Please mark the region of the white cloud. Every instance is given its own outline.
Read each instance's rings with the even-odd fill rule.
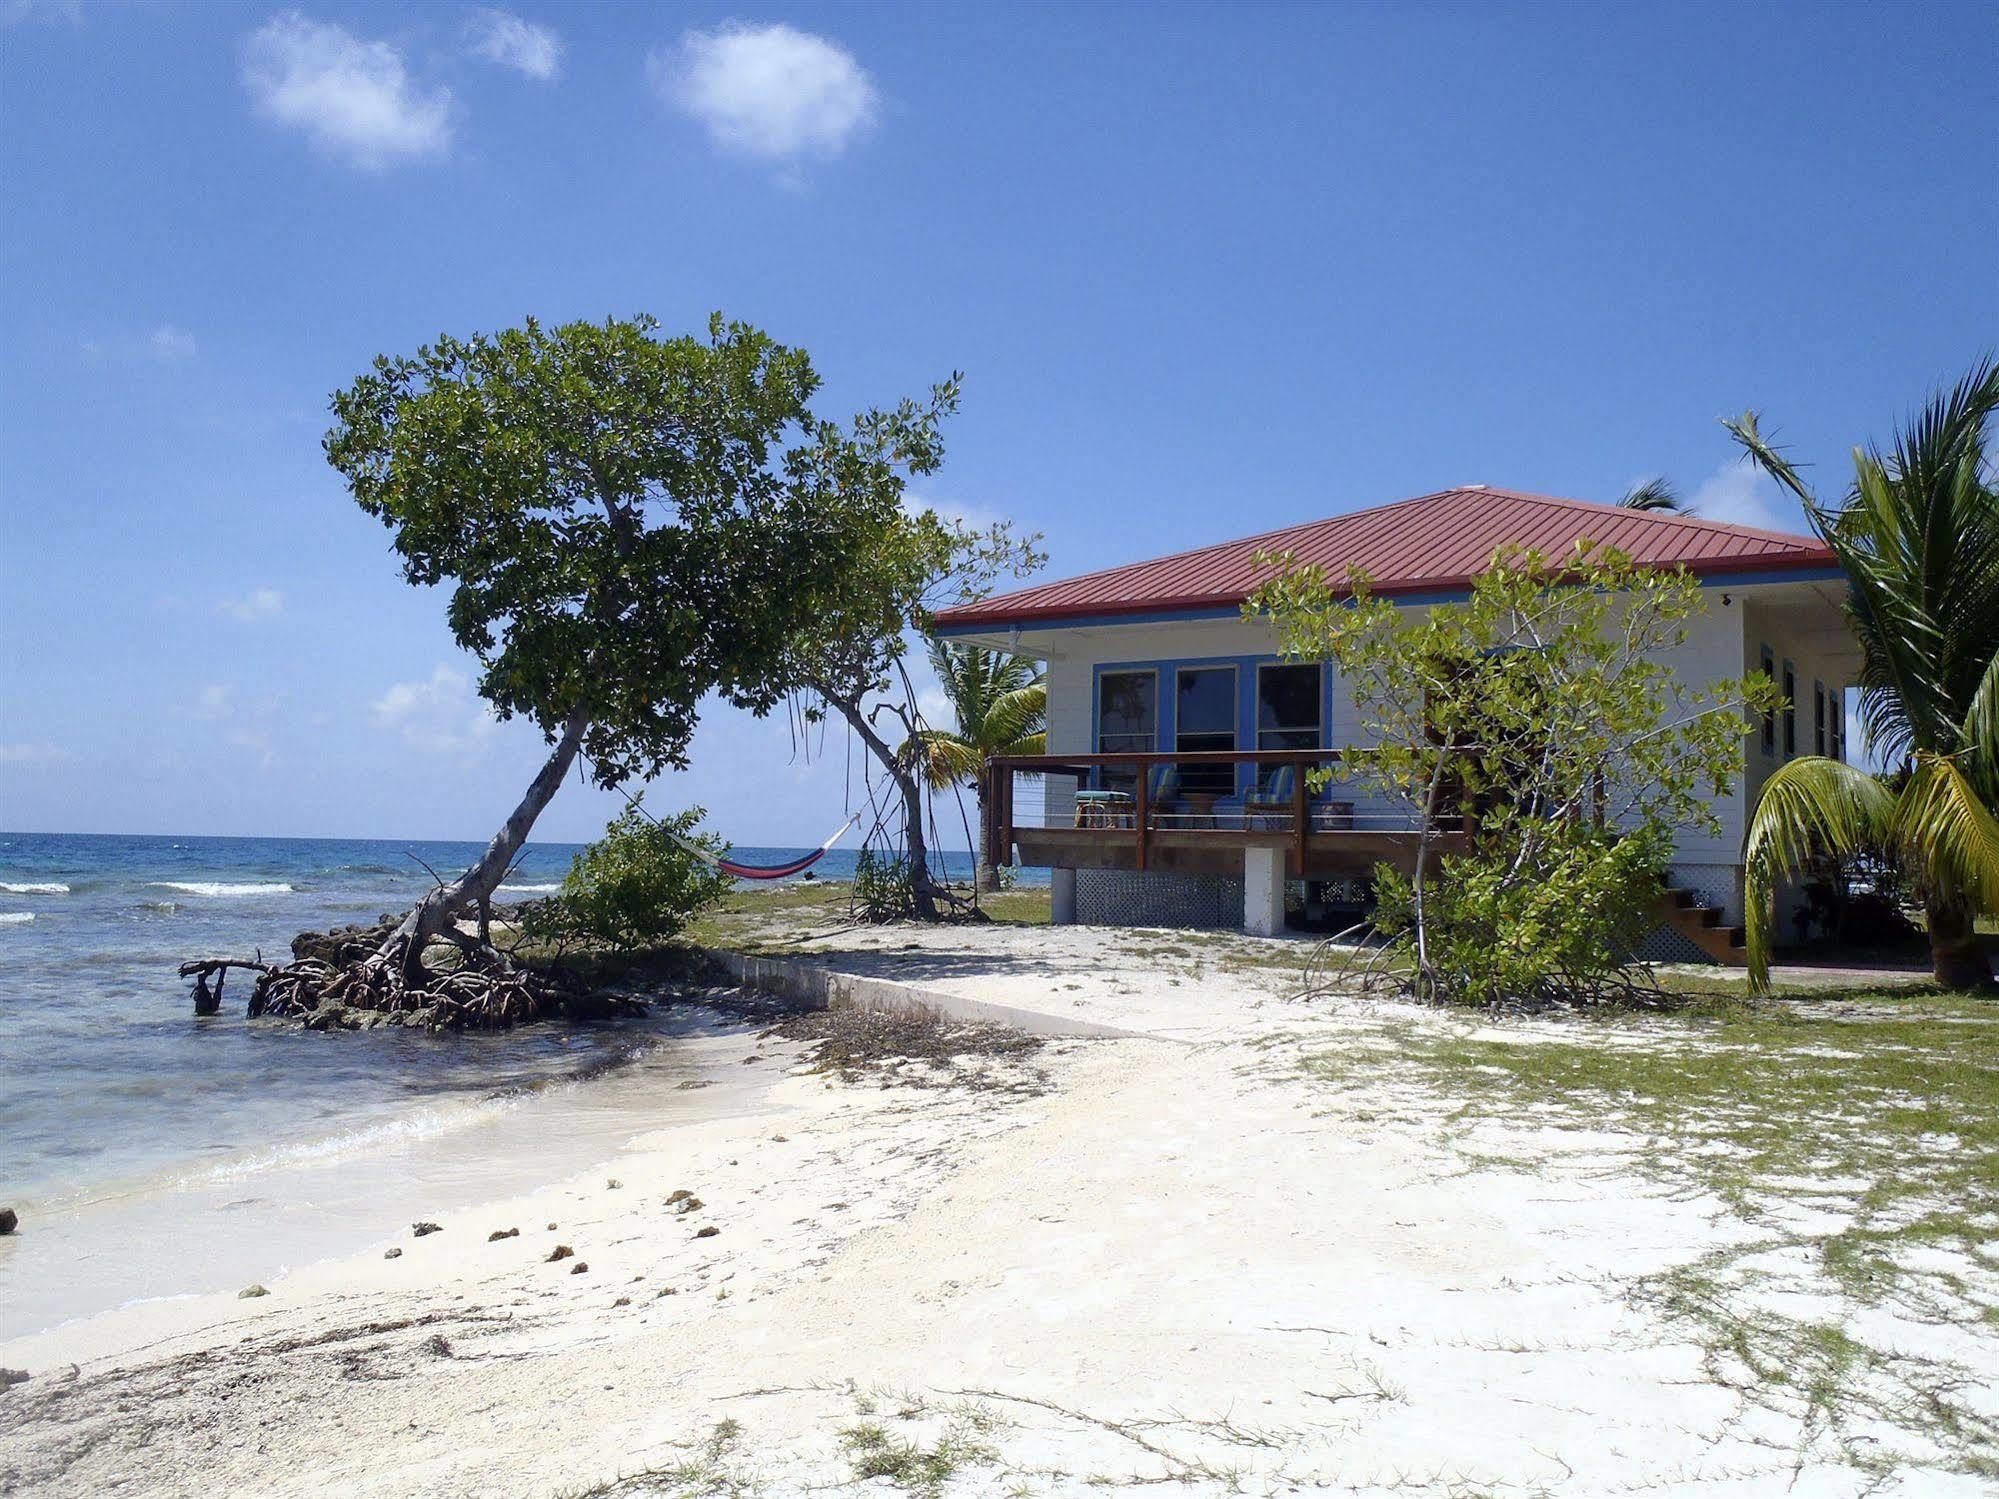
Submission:
[[[149,361],[168,363],[192,357],[200,350],[194,336],[169,324],[162,324],[144,336],[120,335],[108,338],[84,337],[79,340],[79,348],[87,360],[98,362],[139,363]]]
[[[919,496],[905,489],[900,505],[905,513],[914,516],[930,510],[946,523],[956,523],[972,530],[985,530],[1004,522],[1007,518],[998,511],[953,499],[930,496]]]
[[[540,81],[552,80],[559,74],[564,45],[559,34],[552,28],[495,8],[476,11],[467,25],[467,41],[476,55]]]
[[[251,753],[258,761],[260,768],[269,769],[273,764],[275,759],[269,734],[263,730],[233,729],[224,734],[225,742]]]
[[[1776,483],[1744,459],[1725,463],[1687,498],[1687,504],[1698,517],[1708,520],[1786,532],[1799,532],[1800,524]]]
[[[651,62],[655,85],[665,100],[702,122],[716,143],[731,150],[780,162],[836,157],[874,119],[879,97],[871,78],[846,49],[829,40],[780,23],[758,26],[730,23],[711,31],[688,31],[673,54],[656,54]]]
[[[442,155],[450,145],[452,113],[451,94],[442,87],[426,92],[412,85],[401,52],[386,42],[363,40],[340,26],[313,21],[295,10],[276,17],[250,37],[244,47],[243,82],[258,110],[272,120],[304,130],[316,148],[363,168],[380,168],[400,159]]]
[[[284,600],[282,592],[271,587],[259,587],[240,598],[220,600],[215,607],[219,612],[244,622],[276,616],[282,611]]]
[[[233,688],[225,684],[209,684],[202,687],[197,694],[194,709],[195,716],[204,719],[215,719],[221,717],[231,709],[233,698]]]
[[[164,361],[168,361],[191,357],[198,352],[198,344],[193,336],[168,324],[163,324],[152,332],[148,340],[148,346],[154,357]]]
[[[440,664],[426,680],[393,684],[371,707],[377,725],[398,732],[409,745],[428,752],[463,753],[478,749],[497,725],[491,707],[478,698],[466,674]]]
[[[69,762],[76,757],[71,751],[52,744],[19,742],[0,744],[0,765],[27,767],[45,766]]]

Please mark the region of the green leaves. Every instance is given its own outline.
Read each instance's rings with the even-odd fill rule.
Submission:
[[[930,661],[955,718],[956,728],[927,727],[910,736],[901,752],[921,766],[927,783],[934,791],[977,780],[986,756],[1041,753],[1045,744],[1046,682],[1032,661],[1022,657],[933,639],[928,644]]]
[[[1415,826],[1476,820],[1469,849],[1444,858],[1440,877],[1421,882],[1379,871],[1380,919],[1408,947],[1422,992],[1430,997],[1475,1004],[1593,995],[1648,929],[1675,831],[1719,827],[1713,804],[1741,772],[1744,714],[1775,705],[1775,688],[1762,677],[1689,685],[1666,666],[1706,607],[1696,580],[1682,573],[1638,568],[1621,553],[1584,543],[1556,562],[1524,550],[1498,553],[1465,602],[1401,610],[1371,595],[1366,577],[1353,572],[1337,587],[1319,570],[1263,557],[1277,573],[1250,601],[1246,614],[1268,613],[1288,656],[1333,661],[1354,696],[1360,729],[1342,772],[1405,805]]]
[[[918,465],[935,461],[934,418],[954,393],[926,412],[907,403],[851,440],[814,418],[807,405],[819,382],[806,355],[749,326],[714,318],[705,337],[661,338],[651,317],[546,327],[535,321],[496,334],[441,338],[406,358],[384,359],[332,400],[336,422],[324,445],[360,505],[386,525],[409,582],[449,587],[448,617],[455,639],[482,661],[481,691],[502,715],[525,714],[551,734],[578,705],[591,717],[585,748],[594,777],[605,784],[683,764],[700,697],[718,688],[766,700],[803,638],[853,595],[849,565],[871,551],[881,503],[857,513],[849,499],[874,487],[894,454]]]
[[[1749,831],[1746,854],[1745,927],[1750,987],[1756,992],[1767,992],[1775,893],[1781,883],[1799,876],[1820,855],[1849,856],[1894,845],[1898,815],[1894,797],[1873,776],[1841,762],[1817,756],[1787,762],[1766,781]]]
[[[721,839],[697,832],[705,810],[696,806],[655,823],[635,801],[608,825],[604,836],[575,857],[558,895],[528,907],[527,935],[539,941],[580,941],[624,951],[660,943],[678,934],[694,915],[729,891],[733,879],[686,851],[671,835],[687,838],[719,856],[729,851]]]
[[[1836,508],[1822,503],[1778,450],[1763,438],[1754,413],[1726,425],[1752,459],[1803,500],[1812,523],[1848,574],[1847,618],[1861,647],[1861,722],[1875,754],[1911,765],[1909,780],[1892,812],[1892,847],[1923,880],[1933,912],[1965,906],[1999,912],[1992,806],[1999,793],[1999,500],[1990,477],[1991,423],[1999,405],[1999,366],[1988,360],[1974,367],[1950,391],[1937,394],[1897,435],[1889,450],[1856,448],[1851,487]],[[1762,848],[1771,879],[1796,874],[1803,835],[1837,839],[1840,807],[1778,783],[1796,769],[1801,785],[1832,776],[1801,760],[1774,777],[1752,822],[1750,872],[1755,882]],[[1768,883],[1747,913],[1753,984],[1764,985],[1772,908]]]

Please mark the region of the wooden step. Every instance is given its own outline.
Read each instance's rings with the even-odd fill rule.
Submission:
[[[1684,936],[1708,956],[1724,966],[1746,966],[1745,932],[1741,926],[1722,926],[1723,911],[1700,901],[1695,891],[1677,887],[1670,887],[1663,891],[1657,907],[1661,920]]]

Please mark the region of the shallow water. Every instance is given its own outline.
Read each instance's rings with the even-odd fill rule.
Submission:
[[[231,980],[219,1016],[197,1019],[176,965],[195,956],[286,953],[295,934],[404,910],[430,883],[423,867],[460,869],[480,851],[476,843],[0,834],[0,1204],[19,1208],[24,1232],[0,1243],[0,1335],[139,1297],[226,1286],[332,1250],[443,1202],[483,1199],[609,1155],[648,1123],[731,1107],[737,1087],[682,1092],[673,1086],[729,1042],[706,1010],[587,1025],[543,1024],[497,1034],[433,1036],[399,1029],[329,1034],[242,1016],[248,977]],[[555,888],[576,850],[570,845],[530,844],[502,898],[523,898]],[[819,868],[829,878],[852,873],[853,852],[837,849]],[[800,851],[746,847],[738,857],[773,864]]]

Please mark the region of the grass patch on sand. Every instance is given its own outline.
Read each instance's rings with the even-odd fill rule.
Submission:
[[[1643,1174],[1675,1197],[1716,1204],[1742,1228],[1727,1248],[1632,1285],[1633,1293],[1697,1333],[1714,1380],[1740,1391],[1746,1405],[1785,1412],[1802,1423],[1804,1444],[1828,1443],[1837,1459],[1883,1473],[1910,1463],[1999,1477],[1999,1406],[1986,1393],[1999,1349],[1999,1003],[1923,989],[1846,990],[1759,1006],[1693,985],[1687,1012],[1665,1017],[1602,1016],[1566,1025],[1405,1025],[1381,1029],[1373,1041],[1310,1057],[1307,1069],[1328,1082],[1384,1072],[1416,1082],[1409,1114],[1479,1163],[1537,1172],[1548,1163],[1531,1138],[1509,1143],[1509,1129],[1615,1132],[1629,1143],[1602,1147],[1605,1174]]]
[[[887,1492],[913,1499],[940,1499],[947,1489],[991,1470],[1002,1461],[990,1439],[1007,1425],[991,1408],[971,1400],[931,1400],[848,1385],[837,1389],[751,1392],[755,1394],[819,1395],[846,1409],[847,1415],[831,1414],[836,1452],[821,1476],[801,1489],[795,1476],[776,1473],[785,1455],[747,1438],[743,1425],[731,1417],[718,1422],[705,1437],[682,1445],[686,1455],[678,1462],[633,1473],[613,1482],[572,1493],[567,1499],[611,1499],[615,1496],[658,1496],[663,1499],[741,1499],[800,1491]]]
[[[743,950],[766,944],[794,940],[809,932],[822,933],[855,925],[849,906],[851,890],[847,881],[784,881],[762,888],[732,890],[690,923],[683,937],[695,945]],[[1050,891],[1044,887],[997,892],[980,897],[979,906],[989,923],[1004,925],[1046,925],[1050,919]]]

